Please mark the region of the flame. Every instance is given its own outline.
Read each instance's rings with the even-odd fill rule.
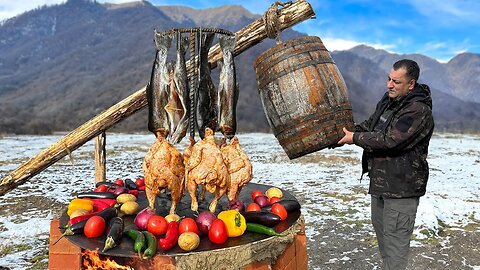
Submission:
[[[84,250],[82,254],[83,262],[83,269],[91,270],[104,269],[119,269],[134,270],[134,268],[127,266],[123,266],[119,264],[115,261],[111,259],[107,256],[101,256],[106,258],[102,259],[97,252],[88,250]]]

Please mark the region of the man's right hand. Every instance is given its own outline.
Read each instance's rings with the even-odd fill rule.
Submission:
[[[344,133],[345,131],[345,136],[336,143],[340,145],[347,144],[353,144],[353,136],[354,132],[352,132],[348,131],[344,126],[343,129]]]

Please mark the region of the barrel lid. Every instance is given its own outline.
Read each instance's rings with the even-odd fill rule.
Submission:
[[[297,38],[288,40],[284,42],[277,44],[271,48],[270,48],[261,54],[257,57],[254,63],[255,68],[261,63],[269,58],[274,54],[279,52],[285,49],[286,48],[298,45],[309,43],[319,43],[324,47],[323,43],[320,38],[321,37],[315,36],[305,36]]]

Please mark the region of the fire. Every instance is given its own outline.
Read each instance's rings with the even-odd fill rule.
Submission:
[[[123,266],[119,264],[115,261],[111,259],[107,256],[101,256],[105,258],[104,259],[100,258],[100,257],[98,253],[94,251],[84,250],[82,254],[83,262],[83,269],[91,270],[104,269],[120,269],[133,270],[133,268],[128,266]]]

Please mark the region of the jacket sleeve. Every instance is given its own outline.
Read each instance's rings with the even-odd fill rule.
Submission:
[[[418,102],[414,102],[398,112],[396,117],[393,119],[389,129],[384,132],[355,132],[353,138],[354,143],[368,151],[377,151],[381,150],[392,151],[406,151],[411,149],[419,142],[429,135],[433,128],[433,119],[431,109],[425,104]]]

